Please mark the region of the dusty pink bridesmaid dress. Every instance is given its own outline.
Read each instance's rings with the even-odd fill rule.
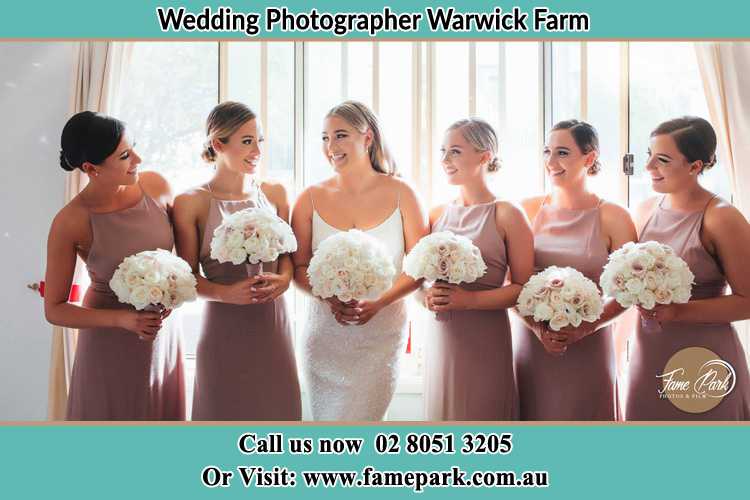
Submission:
[[[522,420],[617,420],[619,412],[617,393],[615,355],[611,327],[605,327],[569,346],[563,356],[548,354],[533,332],[517,320],[514,324],[514,340],[515,360]],[[599,206],[591,209],[573,210],[554,207],[544,203],[535,219],[533,227],[535,242],[535,267],[538,272],[550,266],[573,267],[598,284],[600,274],[608,259],[608,249],[602,240]]]
[[[431,421],[452,420],[489,421],[518,419],[518,400],[514,373],[511,334],[507,309],[492,310],[472,310],[443,312],[432,316],[425,333],[425,396],[426,418]],[[503,286],[507,268],[507,261],[505,245],[496,227],[495,215],[496,205],[494,202],[466,207],[450,203],[433,227],[433,232],[448,230],[471,239],[480,250],[488,268],[486,274],[473,283],[461,285],[470,290],[487,290]]]
[[[196,368],[192,420],[278,420],[289,421],[301,419],[301,398],[294,352],[292,344],[290,321],[284,295],[269,303],[249,305],[237,305],[211,301],[206,303],[201,332],[196,354]],[[231,284],[248,277],[247,265],[222,264],[210,257],[210,245],[214,230],[227,215],[248,207],[261,207],[276,213],[276,208],[266,198],[258,187],[253,199],[237,201],[221,200],[211,197],[209,212],[200,250],[200,261],[205,277],[216,283]],[[265,271],[276,272],[277,263],[263,265]]]
[[[631,420],[750,420],[750,378],[745,354],[736,332],[730,323],[693,323],[665,322],[655,328],[638,320],[635,333],[631,340],[625,406],[625,419]],[[704,413],[690,413],[680,410],[668,400],[658,396],[657,390],[662,388],[662,380],[656,376],[662,374],[668,360],[678,351],[688,347],[703,347],[712,351],[731,364],[736,374],[736,386],[716,407]],[[706,251],[701,242],[700,235],[705,209],[687,213],[664,208],[662,198],[651,217],[642,230],[640,241],[656,241],[669,245],[688,265],[695,276],[695,283],[692,290],[692,299],[703,299],[725,295],[727,282],[718,262]]]
[[[68,398],[67,420],[185,420],[185,394],[181,342],[179,334],[168,317],[154,342],[143,341],[133,332],[117,328],[82,328],[79,332]],[[172,226],[167,213],[158,203],[144,193],[142,199],[133,207],[110,213],[89,213],[93,239],[86,261],[91,283],[82,303],[85,307],[99,309],[127,309],[133,306],[120,303],[108,284],[115,270],[124,258],[144,250],[165,249],[171,251],[174,243]]]

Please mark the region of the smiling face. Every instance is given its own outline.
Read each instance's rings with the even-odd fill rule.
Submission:
[[[456,128],[447,131],[444,136],[441,151],[441,164],[450,184],[455,185],[462,185],[474,179],[480,178],[483,174],[485,166],[489,160],[490,153],[486,151],[478,151],[473,145],[468,142],[460,128]]]
[[[369,129],[364,133],[358,132],[354,127],[341,117],[333,115],[327,117],[324,122],[321,145],[323,154],[337,172],[342,170],[349,166],[369,161],[368,150],[372,142],[372,133]]]
[[[562,187],[584,182],[588,168],[592,165],[596,155],[594,151],[584,154],[580,149],[569,130],[553,130],[548,136],[543,152],[545,168],[548,176],[553,185]]]
[[[661,134],[651,137],[646,168],[651,177],[652,187],[657,193],[671,193],[679,191],[697,182],[696,178],[702,166],[702,162],[698,161],[690,163],[679,150],[671,134]]]
[[[254,174],[258,167],[262,152],[260,146],[263,141],[262,131],[256,119],[252,119],[247,121],[236,130],[224,141],[217,139],[212,141],[213,147],[222,163],[224,165],[232,171],[245,174]]]
[[[138,166],[141,162],[140,156],[135,152],[134,148],[135,144],[132,144],[124,133],[116,149],[103,162],[98,165],[94,165],[88,162],[84,163],[83,168],[86,172],[98,182],[110,185],[130,185],[135,184],[138,180]]]

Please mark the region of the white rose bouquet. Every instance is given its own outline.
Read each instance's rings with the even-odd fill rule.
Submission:
[[[440,280],[455,284],[474,282],[486,272],[487,267],[482,258],[480,250],[467,238],[448,231],[442,231],[425,236],[417,243],[405,259],[404,268],[405,273],[415,279],[424,279],[431,282]]]
[[[144,251],[125,258],[115,271],[109,283],[110,287],[116,295],[120,302],[132,305],[138,310],[142,310],[148,307],[152,309],[175,309],[185,302],[196,300],[197,294],[196,288],[197,282],[187,262],[168,251],[160,249],[153,251]]]
[[[325,299],[335,295],[342,302],[377,298],[390,288],[396,273],[395,267],[384,246],[375,238],[359,230],[353,229],[330,236],[322,241],[311,260],[307,271],[313,295]]]
[[[552,266],[532,276],[524,286],[519,296],[517,307],[521,316],[533,316],[534,321],[547,322],[552,330],[557,331],[566,326],[578,327],[584,321],[592,323],[599,319],[603,311],[603,305],[601,297],[595,283],[573,268],[567,267],[563,268]]]
[[[614,298],[623,308],[638,305],[648,310],[653,309],[656,304],[685,303],[690,299],[694,276],[685,262],[677,256],[671,247],[654,241],[639,243],[630,242],[611,254],[600,278],[600,286],[605,294]]]
[[[297,250],[297,242],[291,227],[281,218],[267,210],[259,208],[248,208],[236,212],[225,218],[222,223],[215,229],[210,247],[210,257],[221,263],[231,262],[236,265],[244,263],[256,264],[266,262],[272,262],[278,259],[279,255],[293,252]]]

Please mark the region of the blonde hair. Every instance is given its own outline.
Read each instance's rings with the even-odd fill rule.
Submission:
[[[396,163],[386,145],[381,131],[378,117],[364,104],[360,102],[349,100],[331,108],[325,117],[336,116],[344,120],[362,134],[366,133],[368,129],[372,131],[372,143],[369,149],[369,158],[373,168],[377,172],[389,175],[397,175],[397,169]]]
[[[487,167],[489,172],[496,172],[501,166],[501,162],[497,155],[498,149],[498,141],[496,133],[491,125],[480,118],[473,117],[459,120],[448,127],[447,131],[460,130],[464,138],[478,151],[484,152],[487,151],[492,155]]]
[[[206,162],[211,163],[215,161],[217,156],[212,144],[213,139],[217,139],[224,143],[228,142],[228,138],[242,126],[249,121],[256,118],[256,114],[248,107],[242,103],[231,101],[227,101],[215,106],[209,114],[206,121],[206,133],[207,139],[204,145],[201,156]]]

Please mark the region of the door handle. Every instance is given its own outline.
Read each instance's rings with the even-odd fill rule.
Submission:
[[[622,161],[622,165],[623,171],[625,175],[630,176],[634,175],[634,155],[631,153],[626,153],[623,157]]]

